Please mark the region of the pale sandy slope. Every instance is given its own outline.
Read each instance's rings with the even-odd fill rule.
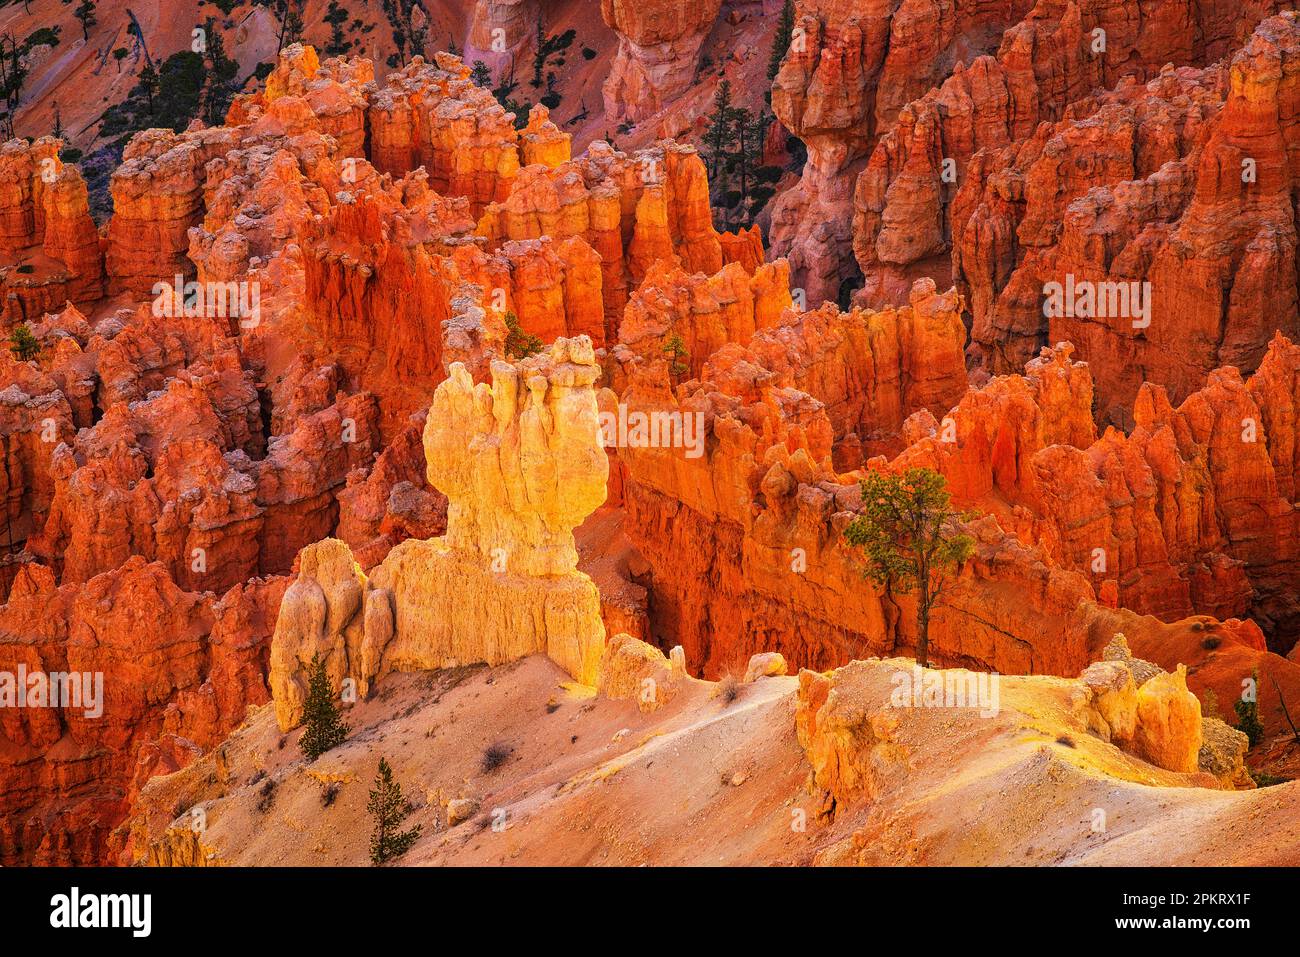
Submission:
[[[219,749],[180,773],[150,782],[128,827],[134,838],[125,858],[170,863],[331,865],[368,863],[366,797],[380,756],[387,757],[416,808],[409,821],[425,831],[401,863],[416,865],[658,864],[1300,864],[1300,781],[1247,793],[1186,786],[1194,779],[1153,768],[1089,734],[1078,715],[1078,682],[1049,678],[1004,678],[1000,713],[991,719],[966,709],[892,709],[898,721],[888,750],[863,745],[874,793],[842,801],[833,814],[819,815],[828,799],[814,784],[794,727],[798,680],[794,677],[759,679],[729,703],[715,684],[692,681],[668,706],[642,715],[633,702],[607,700],[564,683],[561,671],[542,657],[491,670],[482,667],[389,677],[376,696],[347,713],[354,732],[345,744],[309,765],[298,755],[297,731],[281,736],[269,707],[261,708]],[[837,694],[852,694],[866,716],[886,708],[894,663],[855,663]],[[448,828],[444,803],[464,795],[478,799],[481,809],[470,821]],[[496,741],[513,749],[503,767],[484,773],[482,752]],[[206,813],[206,831],[198,838],[186,824],[193,805]],[[490,826],[496,808],[505,810],[505,829]],[[340,784],[331,806],[322,797],[329,782]],[[1105,831],[1094,830],[1098,808],[1105,816]]]

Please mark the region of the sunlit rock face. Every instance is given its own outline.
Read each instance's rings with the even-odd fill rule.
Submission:
[[[580,682],[594,685],[605,639],[599,596],[590,578],[578,571],[572,530],[605,500],[609,464],[600,443],[594,383],[600,373],[589,339],[557,339],[546,352],[517,363],[492,362],[490,383],[476,383],[459,363],[436,391],[423,434],[429,482],[447,496],[447,534],[439,539],[405,541],[366,576],[343,541],[329,540],[307,548],[300,557],[300,575],[286,593],[272,646],[270,681],[280,724],[286,730],[298,723],[306,693],[304,666],[320,653],[336,686],[351,678],[362,695],[376,678],[391,671],[432,669],[474,662],[499,664],[532,654],[546,653]]]

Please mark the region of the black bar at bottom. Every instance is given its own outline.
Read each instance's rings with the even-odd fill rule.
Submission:
[[[1198,934],[1231,947],[1242,933],[1290,929],[1297,874],[1291,869],[766,869],[427,869],[393,867],[345,869],[174,869],[0,869],[0,915],[13,941],[36,937],[115,940],[119,945],[267,945],[281,940],[299,947],[314,942],[333,947],[352,941],[373,946],[389,934],[394,944],[412,934],[425,935],[434,951],[467,933],[489,945],[498,934],[553,940],[628,941],[662,933],[677,941],[679,929],[723,934],[731,945],[747,939],[770,946],[775,923],[794,930],[801,921],[812,920],[819,941],[829,934],[857,938],[879,921],[901,933],[961,937],[974,933],[996,940],[1036,930],[1136,938]],[[72,923],[117,923],[112,927],[72,927]]]

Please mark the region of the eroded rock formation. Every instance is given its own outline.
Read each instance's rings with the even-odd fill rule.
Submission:
[[[0,269],[0,314],[8,325],[35,321],[69,301],[84,305],[98,299],[103,293],[104,267],[100,239],[90,215],[86,185],[78,169],[59,160],[61,141],[45,136],[30,144],[22,140],[11,140],[0,148],[0,253],[5,260]]]
[[[806,289],[809,304],[838,300],[842,281],[855,279],[852,269],[853,234],[850,227],[854,180],[879,135],[892,125],[901,108],[973,53],[992,52],[1000,29],[1012,24],[1035,6],[1027,0],[1003,0],[997,3],[939,5],[878,0],[865,4],[848,0],[815,0],[798,4],[797,32],[772,87],[772,109],[783,125],[806,144],[809,156],[798,185],[777,199],[771,215],[773,253],[790,258],[795,286]]]
[[[623,121],[640,122],[656,113],[687,89],[695,79],[701,47],[719,12],[721,0],[647,0],[640,2],[625,0],[601,0],[601,14],[606,24],[618,34],[619,44],[614,63],[603,90],[607,120],[612,126]]]
[[[319,653],[336,687],[351,678],[362,697],[376,678],[391,671],[432,669],[480,661],[495,665],[543,652],[581,683],[595,684],[605,640],[598,593],[588,577],[578,571],[572,530],[604,500],[608,466],[599,442],[594,383],[599,373],[589,339],[560,339],[545,353],[515,365],[500,361],[492,364],[492,384],[476,384],[459,363],[434,395],[424,434],[429,482],[447,496],[447,534],[440,539],[404,541],[366,577],[343,542],[328,540],[303,551],[299,576],[286,594],[273,643],[270,680],[280,726],[286,730],[298,724],[306,694],[305,666]]]
[[[876,144],[854,190],[854,252],[867,281],[860,297],[870,305],[898,301],[918,271],[946,277],[950,249],[952,276],[971,304],[973,355],[993,372],[1013,372],[1042,345],[1069,340],[1094,369],[1101,419],[1125,425],[1141,383],[1157,381],[1179,402],[1220,364],[1254,371],[1274,331],[1297,335],[1293,187],[1287,161],[1297,26],[1293,13],[1260,21],[1274,5],[1250,5],[1240,12],[1215,3],[1198,3],[1192,17],[1171,18],[1164,29],[1136,33],[1098,7],[1063,5],[1059,27],[1048,19],[1029,19],[1007,32],[997,53],[957,67],[947,81],[906,106]],[[1063,309],[1047,301],[1053,283],[1086,290],[1096,301],[1073,300]]]

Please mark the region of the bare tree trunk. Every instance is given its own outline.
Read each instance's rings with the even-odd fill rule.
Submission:
[[[917,660],[920,667],[928,667],[928,634],[931,600],[928,578],[926,575],[926,580],[922,581],[918,601],[918,621]]]
[[[1281,689],[1273,675],[1269,671],[1268,676],[1278,696],[1281,707],[1285,718],[1293,733],[1293,736],[1297,742],[1300,742],[1300,732],[1292,719],[1288,709]]]

